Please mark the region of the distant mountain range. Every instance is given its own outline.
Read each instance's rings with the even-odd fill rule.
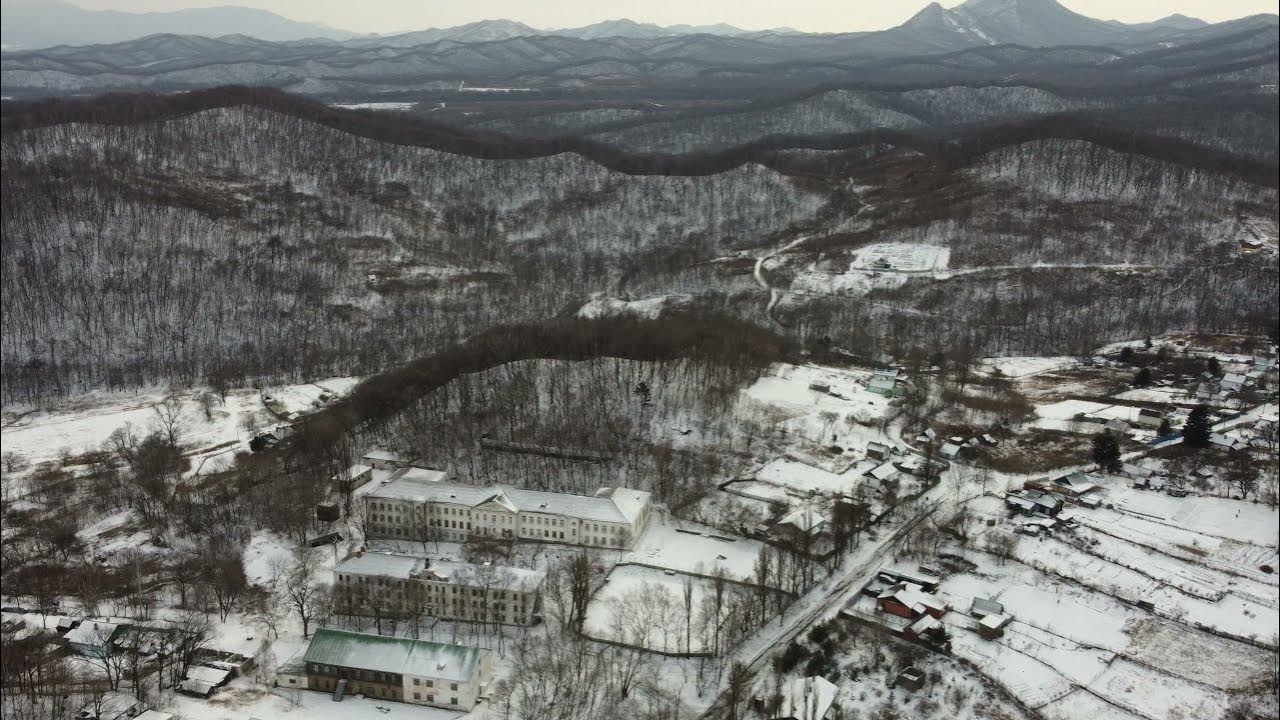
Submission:
[[[726,25],[668,27],[618,20],[568,30],[542,31],[505,19],[388,36],[334,37],[342,32],[305,24],[271,25],[279,33],[329,30],[330,36],[264,40],[262,28],[211,38],[207,34],[164,33],[116,43],[5,52],[0,67],[0,86],[12,97],[115,90],[179,90],[225,84],[267,85],[310,95],[346,97],[447,90],[464,80],[467,86],[575,90],[594,88],[643,93],[645,88],[674,88],[703,97],[734,85],[785,89],[827,83],[886,81],[893,62],[892,82],[909,82],[920,73],[931,78],[940,66],[954,81],[983,80],[998,70],[1002,83],[1021,74],[1012,49],[1054,49],[1033,61],[1057,66],[1065,82],[1080,76],[1083,68],[1098,68],[1130,55],[1193,47],[1195,67],[1261,67],[1258,83],[1265,84],[1276,63],[1278,30],[1276,15],[1260,15],[1212,25],[1179,15],[1148,23],[1127,24],[1084,17],[1053,0],[970,0],[952,9],[932,3],[898,27],[874,32],[816,34],[782,29],[749,33]],[[6,41],[23,16],[6,8],[3,28]],[[237,14],[238,7],[209,9]],[[206,28],[228,28],[210,21]]]
[[[487,20],[446,28],[436,28],[390,35],[358,35],[319,24],[295,21],[264,10],[232,6],[196,8],[167,12],[138,13],[85,10],[62,0],[5,0],[0,38],[6,50],[27,50],[63,45],[113,44],[156,34],[196,35],[213,38],[228,35],[243,35],[267,41],[339,40],[356,47],[411,47],[445,41],[470,43],[499,41],[532,36],[556,36],[590,40],[609,38],[653,39],[687,35],[708,35],[745,38],[803,34],[787,27],[751,32],[728,24],[663,26],[626,19],[609,20],[581,27],[543,30],[512,20]],[[1017,43],[1033,46],[1072,44],[1114,44],[1161,33],[1192,30],[1208,24],[1179,14],[1149,23],[1130,24],[1092,19],[1069,10],[1054,0],[971,0],[949,10],[934,1],[901,26],[886,32],[914,36],[941,46],[954,47],[957,41],[975,44]],[[879,33],[844,33],[850,35]]]
[[[446,28],[438,28],[388,35],[360,35],[321,24],[295,21],[265,10],[233,6],[222,6],[147,13],[87,10],[62,0],[4,0],[0,41],[8,51],[29,50],[64,45],[88,45],[124,42],[156,34],[196,35],[213,38],[229,35],[242,35],[270,41],[326,40],[347,41],[356,46],[408,47],[447,40],[455,42],[485,42],[529,36],[558,36],[588,39],[611,37],[652,38],[697,34],[732,36],[748,36],[763,33],[795,33],[787,27],[764,31],[748,31],[723,23],[701,26],[683,25],[663,26],[624,19],[610,20],[575,28],[542,30],[511,20],[487,20]]]
[[[208,37],[243,34],[270,41],[282,41],[306,38],[349,39],[356,34],[315,23],[298,22],[265,10],[233,6],[195,8],[166,12],[137,13],[106,10],[87,10],[61,0],[5,0],[0,6],[4,20],[0,27],[0,41],[6,50],[40,48],[61,45],[84,45],[122,42],[154,34],[196,34]]]

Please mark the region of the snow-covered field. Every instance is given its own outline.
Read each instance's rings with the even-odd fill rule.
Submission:
[[[946,270],[950,257],[950,248],[938,246],[909,243],[890,242],[868,245],[858,249],[851,264],[852,269],[901,272],[906,273],[923,273]]]
[[[633,550],[623,556],[623,561],[672,569],[676,571],[710,576],[717,568],[722,569],[727,577],[742,580],[750,578],[763,544],[756,540],[733,536],[718,530],[670,518],[665,513],[654,515],[645,531],[636,542]]]
[[[700,616],[704,601],[712,594],[712,581],[703,578],[634,565],[617,565],[609,575],[604,586],[597,591],[589,604],[583,631],[586,636],[630,644],[665,653],[701,653],[707,651],[707,643],[699,630]],[[688,633],[683,599],[687,582],[692,588],[693,629]]]

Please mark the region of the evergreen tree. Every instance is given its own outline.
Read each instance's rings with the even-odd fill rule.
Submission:
[[[1203,405],[1199,405],[1191,411],[1183,430],[1184,444],[1189,447],[1196,448],[1208,447],[1211,431],[1208,408]]]
[[[1135,374],[1132,384],[1136,387],[1146,387],[1150,385],[1152,381],[1152,373],[1149,367],[1142,367]]]
[[[1103,431],[1093,437],[1093,460],[1101,468],[1109,472],[1117,472],[1121,467],[1119,442],[1115,435],[1108,431]]]
[[[1158,437],[1166,437],[1172,434],[1173,431],[1171,421],[1167,418],[1163,418],[1158,429]]]
[[[1209,372],[1215,376],[1222,375],[1222,370],[1220,361],[1216,357],[1212,356],[1207,359],[1206,367]]]

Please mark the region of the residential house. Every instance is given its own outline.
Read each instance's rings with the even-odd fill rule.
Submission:
[[[375,538],[424,540],[464,541],[474,536],[626,549],[641,534],[649,517],[651,493],[625,488],[602,488],[593,496],[537,491],[502,486],[488,487],[459,484],[414,475],[395,479],[366,494],[367,536]]]
[[[1164,414],[1156,410],[1148,408],[1140,408],[1134,422],[1140,426],[1154,429],[1158,428],[1163,422],[1165,418]]]
[[[921,586],[907,582],[900,582],[886,589],[877,599],[883,612],[913,620],[927,614],[939,619],[947,611],[948,606],[944,600],[924,590]]]
[[[892,448],[885,444],[877,442],[868,442],[866,449],[866,454],[869,458],[881,461],[888,461],[892,454]]]
[[[948,460],[956,460],[960,455],[964,448],[962,444],[952,442],[948,442],[943,444],[938,453],[944,458]]]
[[[900,582],[904,581],[916,584],[931,592],[936,590],[942,579],[937,573],[927,571],[923,569],[913,569],[907,566],[899,565],[893,565],[880,568],[879,574]]]
[[[1221,390],[1228,393],[1241,391],[1249,379],[1245,375],[1238,373],[1225,373],[1219,384]]]
[[[99,658],[108,656],[119,647],[122,638],[129,626],[126,624],[92,620],[84,620],[77,626],[67,632],[63,639],[72,651],[82,656]]]
[[[869,392],[887,397],[896,397],[902,394],[896,377],[882,376],[874,376],[866,383],[866,388]]]
[[[937,618],[929,614],[922,615],[907,627],[902,629],[902,635],[905,639],[912,640],[925,636],[928,632],[942,627],[941,621]]]
[[[780,687],[780,695],[777,707],[764,715],[772,720],[825,720],[837,695],[838,687],[821,676],[796,678]]]
[[[1049,516],[1056,515],[1063,507],[1062,499],[1038,490],[1025,490],[1006,493],[1006,504],[1012,509],[1025,515],[1041,514]]]
[[[540,620],[542,612],[542,593],[546,573],[537,570],[493,565],[431,560],[407,555],[368,553],[344,561],[334,568],[334,591],[339,610],[345,614],[387,617],[429,616],[437,618],[516,625],[532,625]]]
[[[982,617],[978,624],[978,632],[980,636],[985,639],[994,639],[1003,635],[1003,629],[1013,620],[1010,616],[1002,614],[990,614]]]
[[[140,714],[146,707],[136,696],[129,693],[118,691],[109,691],[104,693],[85,705],[73,716],[73,720],[129,720]]]
[[[323,628],[316,631],[303,658],[309,689],[333,693],[335,701],[349,694],[361,694],[371,698],[434,706],[459,711],[469,711],[486,692],[492,676],[492,659],[490,651],[479,648]]]
[[[1054,479],[1047,487],[1054,491],[1075,498],[1094,491],[1098,489],[1097,479],[1082,472],[1074,472]]]

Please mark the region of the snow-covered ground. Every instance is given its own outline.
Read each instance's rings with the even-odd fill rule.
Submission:
[[[712,575],[718,567],[730,578],[741,580],[749,579],[763,544],[756,540],[733,536],[718,530],[671,518],[664,513],[655,513],[644,532],[637,540],[633,549],[622,557],[624,562],[642,564],[702,575]]]

